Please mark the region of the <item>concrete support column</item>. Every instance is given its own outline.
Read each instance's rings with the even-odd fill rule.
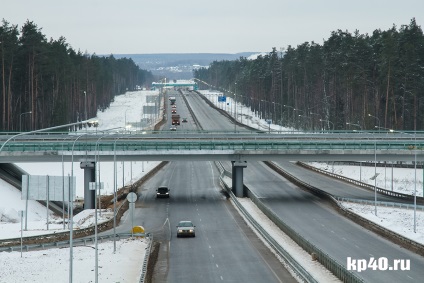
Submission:
[[[80,163],[80,168],[85,170],[84,171],[84,209],[95,209],[95,191],[89,189],[89,183],[91,182],[95,182],[95,162],[91,161],[85,161]]]
[[[245,197],[243,188],[244,187],[243,180],[243,168],[247,167],[247,163],[243,162],[233,161],[232,164],[232,190],[235,196],[238,197]]]

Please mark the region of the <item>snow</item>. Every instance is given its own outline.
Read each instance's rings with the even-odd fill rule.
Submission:
[[[24,252],[21,259],[20,252],[0,252],[0,282],[57,282],[59,278],[67,278],[69,271],[69,248]],[[111,242],[99,243],[99,282],[136,282],[144,257],[147,240],[120,240],[115,254]],[[146,100],[146,95],[158,95],[158,91],[135,91],[118,96],[108,109],[103,112],[99,112],[96,118],[99,122],[99,128],[88,128],[83,131],[129,131],[150,129],[157,119],[156,115],[143,114],[141,107]],[[424,244],[424,211],[417,210],[417,232],[413,233],[412,210],[378,207],[378,215],[374,216],[374,205],[343,203],[345,207],[383,226],[418,242]],[[20,192],[4,181],[0,179],[0,239],[20,237],[21,229],[19,211],[25,209],[25,201],[20,199]],[[317,263],[311,261],[310,256],[293,243],[247,199],[239,199],[242,203],[278,242],[290,243],[285,246],[299,262],[303,263],[323,282],[336,282],[337,280]],[[49,232],[46,224],[47,212],[45,207],[34,201],[28,201],[28,231],[23,231],[24,236],[36,235],[56,231],[68,231],[61,218],[54,217],[49,212]],[[393,179],[394,190],[412,194],[415,188],[415,169],[395,169],[392,179],[390,169],[376,168],[380,174],[377,180],[377,186],[390,190]],[[74,282],[94,282],[94,249],[91,244],[86,246],[74,248]],[[124,167],[118,162],[118,173],[124,170],[124,174],[118,174],[117,184],[129,184],[137,180],[156,166],[160,162],[125,162]],[[238,103],[237,108],[237,119],[248,125],[262,130],[293,131],[293,129],[273,124],[268,125],[266,121],[258,118],[254,112]],[[21,163],[17,165],[33,175],[45,175],[45,171],[62,177],[62,163],[45,163],[41,164]],[[107,174],[113,170],[113,162],[101,162],[101,179],[105,188],[102,194],[113,194],[113,174]],[[345,166],[314,163],[319,168],[329,168],[335,173],[359,179],[359,168],[355,166]],[[217,101],[217,97],[223,93],[215,91],[201,91],[211,101],[234,116],[234,101],[227,96],[228,105]],[[93,211],[87,210],[74,217],[75,228],[81,228],[92,225]],[[74,164],[74,175],[77,179],[77,187],[76,194],[80,199],[83,195],[83,170],[79,169],[79,164]],[[362,168],[362,182],[368,182],[370,177],[374,175],[374,168]],[[422,169],[417,172],[417,188],[422,188]],[[151,118],[151,122],[143,128],[137,122],[144,118]],[[103,211],[99,222],[105,221],[111,216],[111,212]],[[64,175],[71,173],[71,164],[64,163]],[[136,125],[135,127],[125,128],[126,123]],[[422,190],[416,193],[422,195]]]
[[[371,179],[376,173],[378,174],[376,181],[376,186],[380,188],[405,194],[414,195],[416,189],[416,196],[423,196],[423,169],[399,168],[383,167],[369,168],[371,167],[366,168],[358,166],[352,166],[332,164],[317,162],[308,162],[309,165],[326,171],[332,173],[353,179],[366,183],[373,186],[375,185],[375,181]]]
[[[285,234],[249,199],[245,198],[238,198],[238,200],[242,205],[255,220],[258,221],[268,234],[275,239],[277,243],[281,246],[299,263],[319,282],[340,282],[338,278],[336,277],[319,263],[319,262],[311,260],[311,255],[296,244],[290,237]],[[260,234],[254,230],[257,235],[261,238]],[[279,259],[284,265],[284,260],[280,258]]]
[[[53,249],[25,252],[21,255],[20,251],[0,253],[0,282],[10,283],[33,282],[67,282],[69,277],[69,263],[70,253],[69,248],[51,248]],[[116,242],[116,252],[114,253],[113,242],[98,243],[98,282],[138,282],[141,272],[141,267],[143,264],[147,240],[138,238],[131,238],[122,240]],[[92,245],[86,245],[84,246],[78,246],[73,248],[73,261],[72,274],[73,282],[95,282],[95,250]]]

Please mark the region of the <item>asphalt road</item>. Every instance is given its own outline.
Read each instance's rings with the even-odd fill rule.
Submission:
[[[368,282],[419,282],[424,274],[424,258],[384,239],[340,215],[320,199],[311,194],[300,189],[276,173],[260,162],[249,162],[244,172],[244,182],[247,187],[258,195],[267,206],[282,219],[305,238],[337,260],[342,264],[346,265],[348,256],[354,259],[387,258],[389,265],[396,259],[410,259],[411,271],[375,271],[370,269],[357,274]],[[367,199],[374,199],[374,193],[321,175],[299,167],[291,163],[279,163],[283,168],[305,181],[336,195],[350,197],[355,197]],[[205,104],[197,103],[195,111],[202,113],[210,107]],[[389,196],[377,195],[379,200],[394,200]],[[227,130],[232,128],[228,123],[222,126]],[[228,162],[226,166],[227,170],[231,168]]]
[[[153,233],[162,246],[155,272],[154,282],[287,282],[291,277],[269,251],[263,246],[239,217],[222,194],[217,183],[217,173],[212,164],[208,162],[172,162],[163,169],[140,189],[141,197],[136,207],[135,220]],[[370,269],[357,274],[368,282],[419,282],[423,274],[424,266],[424,258],[394,244],[365,229],[340,215],[320,199],[313,195],[298,188],[260,162],[250,162],[244,172],[244,183],[261,198],[264,203],[300,234],[341,263],[346,264],[348,256],[354,259],[387,258],[389,265],[396,259],[410,260],[411,271],[375,271]],[[322,180],[308,170],[287,164],[281,164],[288,170],[317,187],[321,186],[333,193],[342,194],[352,197],[370,197],[370,192],[326,177]],[[222,122],[221,129],[233,129],[233,125],[199,98],[191,95],[188,99],[196,115],[206,129],[217,128]],[[192,220],[196,226],[196,238],[176,238],[175,229],[179,220]],[[168,185],[171,189],[171,199],[155,199],[155,189],[161,185]],[[177,109],[182,115],[190,117],[187,110],[177,98]],[[131,227],[128,223],[130,219],[126,217],[120,227]]]
[[[409,259],[411,263],[411,271],[380,271],[368,270],[357,274],[369,282],[418,282],[423,275],[424,265],[424,258],[384,239],[340,215],[319,198],[298,188],[280,176],[261,162],[255,165],[249,164],[245,171],[244,179],[246,186],[256,194],[266,206],[267,206],[292,228],[309,241],[327,253],[342,264],[346,265],[348,256],[354,259],[369,259],[373,257],[377,259],[383,257],[388,259],[389,265],[395,259]],[[329,179],[326,186],[332,186]],[[341,184],[337,182],[333,185],[340,186]]]
[[[130,229],[132,224],[144,226],[145,230],[152,233],[156,242],[160,243],[158,260],[155,268],[153,282],[296,282],[271,251],[260,241],[234,209],[230,202],[222,192],[218,182],[218,172],[213,163],[209,162],[188,162],[172,162],[168,164],[138,190],[139,197],[134,214],[134,220],[128,213],[121,221],[118,231]],[[168,94],[177,97],[177,112],[182,118],[186,117],[189,122],[177,126],[177,132],[196,127],[191,116],[180,95],[175,92]],[[196,226],[196,238],[176,238],[176,224],[182,220],[191,220]],[[168,186],[170,190],[170,199],[156,199],[156,189],[160,186]],[[171,126],[169,121],[164,127],[165,131]]]
[[[238,215],[225,195],[221,192],[221,188],[217,182],[219,173],[211,162],[171,162],[156,174],[154,178],[145,183],[139,190],[140,199],[136,203],[136,209],[134,215],[134,224],[143,226],[147,231],[152,232],[156,241],[160,243],[160,255],[155,269],[154,282],[295,282],[277,259],[262,243]],[[176,224],[182,220],[191,220],[196,226],[196,238],[176,238]],[[164,185],[170,187],[170,198],[156,199],[156,187]],[[120,227],[131,227],[131,218],[129,213],[122,221]]]

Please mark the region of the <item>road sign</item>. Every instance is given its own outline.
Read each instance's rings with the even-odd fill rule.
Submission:
[[[218,96],[218,102],[226,102],[226,96]]]
[[[133,203],[137,200],[137,196],[134,192],[130,192],[127,196],[127,200],[131,203]]]

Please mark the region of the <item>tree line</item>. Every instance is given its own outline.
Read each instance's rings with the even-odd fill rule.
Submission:
[[[402,25],[399,29],[395,26],[385,31],[375,30],[371,35],[339,30],[332,32],[330,37],[321,44],[306,42],[296,47],[289,46],[284,50],[273,49],[269,54],[250,60],[242,57],[234,61],[215,61],[208,67],[194,71],[194,77],[222,90],[226,90],[227,95],[235,95],[235,99],[249,106],[263,118],[270,119],[282,125],[310,130],[325,129],[343,130],[347,129],[358,130],[424,130],[424,36],[421,28],[413,18],[408,25]]]
[[[1,104],[0,113],[2,122],[0,127],[2,131],[10,131],[33,130],[82,121],[96,115],[97,110],[105,110],[113,100],[115,95],[121,94],[128,90],[135,90],[137,86],[149,84],[154,80],[153,75],[148,71],[140,69],[131,59],[124,58],[116,59],[111,55],[106,57],[93,55],[73,50],[63,37],[48,40],[37,25],[28,20],[18,31],[18,25],[13,25],[3,19],[0,28],[0,69],[1,85],[0,92]]]

